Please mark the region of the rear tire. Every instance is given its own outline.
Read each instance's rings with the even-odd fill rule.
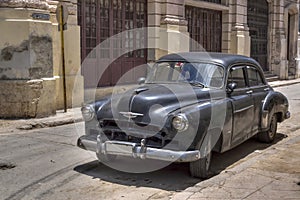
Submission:
[[[260,133],[258,133],[258,140],[261,142],[268,143],[272,143],[274,140],[276,136],[277,132],[277,118],[276,114],[273,114],[270,120],[271,120],[269,126],[268,130]]]

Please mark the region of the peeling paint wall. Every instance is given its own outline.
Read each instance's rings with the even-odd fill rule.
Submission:
[[[0,106],[0,118],[10,118],[45,117],[56,113],[56,110],[62,108],[63,96],[61,61],[60,37],[56,17],[56,8],[59,0],[0,0]],[[80,28],[77,24],[77,0],[66,0],[62,1],[68,6],[69,11],[68,28],[65,32],[65,46],[67,97],[68,107],[76,106],[80,106],[83,100],[83,78],[80,72]],[[35,18],[36,14],[47,16],[50,18]]]
[[[20,45],[8,45],[0,50],[0,79],[4,80],[27,79],[36,79],[46,77],[53,77],[53,73],[52,38],[49,36],[30,36],[28,40],[24,40]]]
[[[38,80],[28,80],[30,81],[22,80],[2,80],[0,86],[0,118],[20,118],[18,117],[26,118],[43,117],[56,114],[55,94],[55,79],[40,79]]]

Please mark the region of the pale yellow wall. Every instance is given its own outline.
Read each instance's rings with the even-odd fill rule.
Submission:
[[[62,67],[60,41],[60,37],[55,16],[55,12],[57,1],[32,3],[31,1],[20,1],[20,3],[32,8],[20,8],[14,7],[19,4],[7,4],[0,3],[0,55],[4,53],[5,57],[0,59],[0,85],[8,87],[0,95],[2,108],[0,117],[40,117],[55,114],[55,110],[63,108],[62,75],[61,71]],[[76,0],[66,1],[69,8],[68,30],[65,33],[65,50],[67,91],[68,107],[80,106],[83,101],[83,78],[80,71],[80,28],[77,24]],[[50,20],[37,20],[32,18],[32,13],[37,13],[50,14]],[[24,87],[24,90],[19,91],[20,86]],[[30,95],[34,90],[36,95]],[[9,82],[2,79],[11,79]],[[16,112],[9,108],[14,108]],[[43,9],[36,9],[41,7]],[[44,46],[37,46],[45,44]]]
[[[80,42],[80,28],[77,24],[77,17],[73,15],[69,15],[68,21],[67,30],[64,31],[64,37],[65,59],[66,85],[67,99],[67,107],[76,107],[80,106],[83,102],[84,91],[83,90],[83,78],[81,74],[81,65]],[[54,13],[51,18],[53,25],[52,33],[54,42],[53,43],[54,54],[53,56],[54,70],[54,74],[56,81],[56,95],[57,109],[63,109],[64,105],[63,78],[62,68],[61,45],[61,36],[59,31],[58,33],[58,25]]]

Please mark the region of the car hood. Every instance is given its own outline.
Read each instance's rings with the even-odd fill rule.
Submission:
[[[144,84],[146,85],[131,89],[122,94],[112,95],[112,97],[101,106],[99,108],[97,114],[98,120],[106,119],[123,120],[132,120],[137,123],[146,124],[160,124],[165,123],[169,114],[187,106],[198,103],[210,101],[212,92],[209,88],[193,87],[188,84]]]

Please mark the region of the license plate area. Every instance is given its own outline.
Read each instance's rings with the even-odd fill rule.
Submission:
[[[131,143],[127,143],[111,142],[107,141],[105,144],[106,149],[106,153],[108,154],[125,155],[132,155],[133,153],[133,151],[136,145]]]

